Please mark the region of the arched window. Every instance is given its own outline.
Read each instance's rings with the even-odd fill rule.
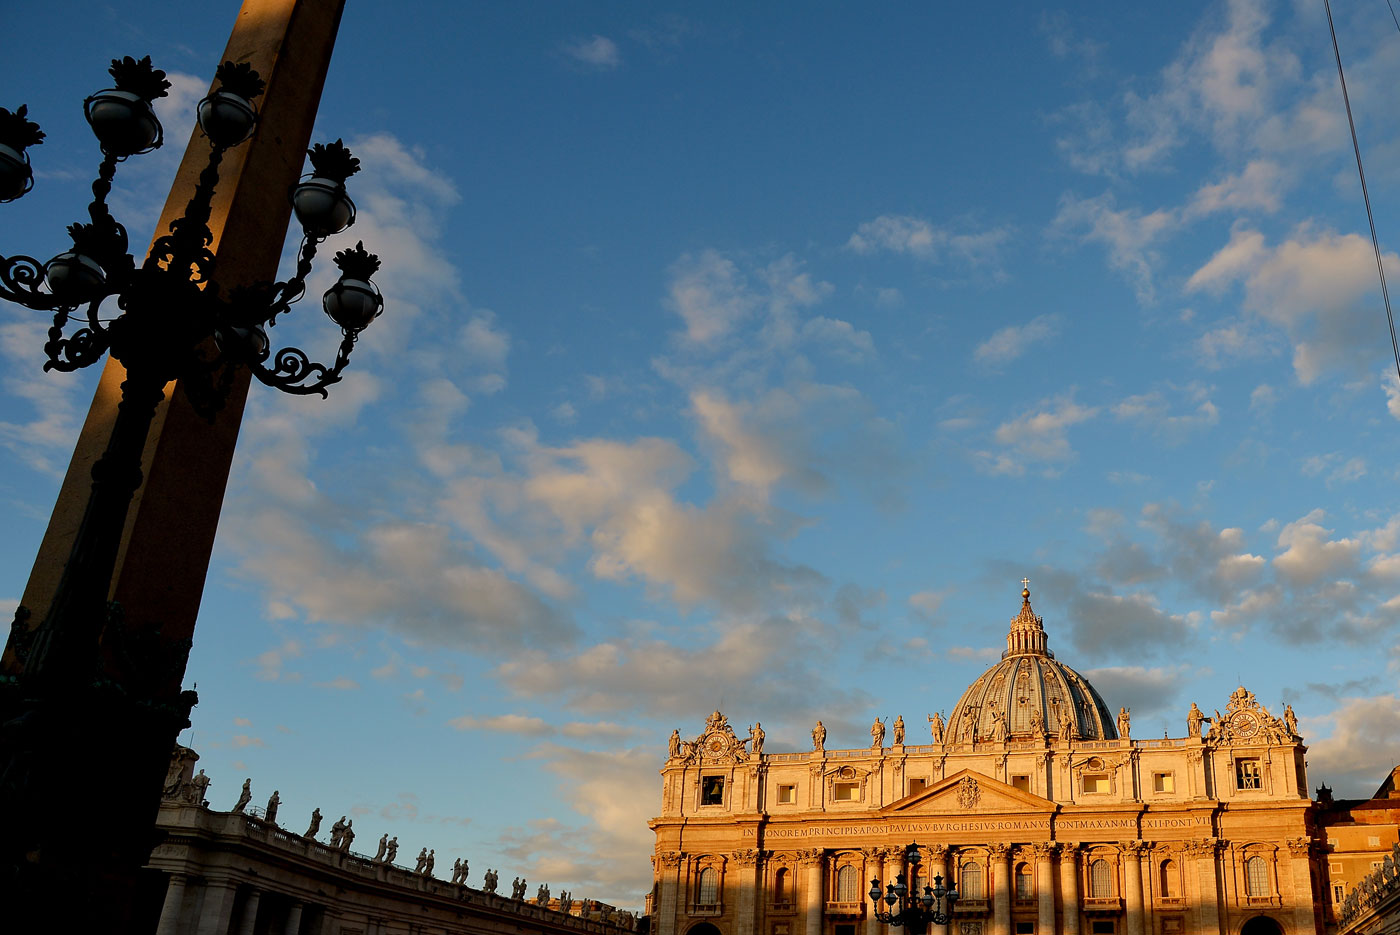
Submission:
[[[838,868],[836,882],[836,901],[844,903],[860,903],[862,898],[860,878],[856,867],[849,865]]]
[[[700,872],[698,883],[697,905],[710,906],[718,905],[719,874],[714,868],[706,867]]]
[[[1267,864],[1262,857],[1255,856],[1248,858],[1245,862],[1245,872],[1246,896],[1251,897],[1265,897],[1269,895],[1269,886]]]
[[[791,898],[789,891],[789,871],[785,868],[781,868],[776,871],[774,879],[773,896],[773,902],[776,904],[781,904],[789,902]]]
[[[1015,886],[1016,898],[1022,900],[1028,900],[1032,898],[1033,894],[1031,870],[1026,863],[1018,863],[1015,869]]]
[[[1090,864],[1090,877],[1089,896],[1096,898],[1106,898],[1113,896],[1113,887],[1112,870],[1107,860],[1097,859]]]
[[[1167,859],[1161,863],[1159,881],[1160,893],[1162,897],[1170,898],[1178,896],[1175,884],[1177,869],[1174,861]]]
[[[964,899],[983,899],[982,873],[980,865],[973,861],[969,861],[962,864],[960,876],[959,896]]]

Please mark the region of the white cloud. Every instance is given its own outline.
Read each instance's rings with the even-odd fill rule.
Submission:
[[[668,304],[685,322],[687,339],[695,343],[705,344],[712,343],[727,335],[741,322],[753,314],[760,304],[758,297],[749,291],[742,275],[734,263],[714,250],[708,249],[697,256],[685,254],[672,267]]]
[[[514,714],[505,714],[496,716],[480,717],[464,715],[448,721],[449,726],[461,731],[472,730],[481,730],[516,734],[526,736],[542,736],[554,733],[554,727],[540,717]]]
[[[930,262],[959,261],[971,267],[997,263],[1001,246],[1009,239],[1010,230],[1004,227],[978,230],[958,231],[951,227],[935,225],[926,219],[902,215],[883,215],[872,220],[861,223],[845,244],[847,248],[861,255],[884,251],[908,255]]]
[[[595,34],[589,38],[581,38],[569,43],[565,47],[565,52],[576,61],[588,67],[600,70],[609,70],[617,68],[621,63],[621,53],[616,43],[610,38]]]
[[[1069,192],[1061,196],[1057,215],[1052,222],[1051,230],[1062,235],[1077,235],[1085,242],[1098,242],[1107,249],[1110,266],[1123,273],[1134,288],[1140,302],[1150,303],[1155,300],[1154,272],[1161,259],[1156,244],[1179,227],[1180,220],[1176,210],[1161,209],[1145,214],[1134,208],[1116,209],[1116,198],[1110,191],[1093,198],[1081,198]]]
[[[1347,699],[1342,705],[1325,716],[1303,719],[1303,732],[1310,733],[1330,727],[1330,732],[1319,739],[1309,738],[1309,778],[1315,784],[1326,783],[1333,786],[1338,797],[1370,797],[1396,763],[1400,744],[1400,697],[1392,692],[1371,697]]]
[[[1081,406],[1069,394],[1043,401],[1010,421],[1001,423],[994,432],[993,439],[1007,450],[998,453],[982,452],[977,455],[982,469],[994,474],[1022,474],[1031,464],[1044,464],[1049,471],[1075,457],[1068,438],[1068,431],[1072,426],[1093,419],[1098,413],[1097,408]]]
[[[1282,190],[1285,180],[1284,170],[1275,162],[1265,159],[1257,159],[1249,162],[1242,172],[1228,176],[1217,183],[1204,185],[1193,195],[1187,214],[1201,215],[1224,211],[1237,214],[1253,210],[1269,213],[1277,212],[1281,206]]]
[[[907,602],[909,606],[925,614],[935,614],[948,595],[948,591],[941,591],[923,590],[910,595]]]
[[[1261,320],[1280,328],[1292,342],[1294,373],[1304,386],[1315,381],[1323,372],[1334,369],[1354,373],[1371,365],[1385,344],[1376,340],[1378,312],[1374,300],[1377,288],[1375,261],[1370,242],[1357,234],[1341,235],[1303,225],[1287,240],[1271,248],[1261,232],[1241,227],[1233,232],[1230,241],[1188,279],[1187,292],[1202,290],[1219,293],[1238,281],[1244,285],[1244,307]],[[1394,253],[1384,256],[1387,265],[1400,262]]]
[[[1034,318],[1022,325],[1009,325],[998,330],[974,349],[973,360],[980,364],[995,366],[1007,363],[1020,357],[1034,344],[1047,340],[1055,335],[1059,328],[1058,315],[1046,314]]]
[[[1278,545],[1285,550],[1273,559],[1272,564],[1281,576],[1293,587],[1304,587],[1316,584],[1322,579],[1355,573],[1361,546],[1360,540],[1346,538],[1334,540],[1328,538],[1333,532],[1319,525],[1325,516],[1324,510],[1315,509],[1297,521],[1286,524],[1278,535]]]

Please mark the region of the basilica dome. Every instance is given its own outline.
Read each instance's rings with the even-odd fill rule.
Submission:
[[[1081,674],[1053,658],[1041,618],[1032,611],[1029,589],[1022,590],[1023,605],[1018,615],[1011,620],[1006,649],[1000,661],[988,669],[965,691],[952,710],[947,723],[946,736],[949,742],[971,742],[975,740],[1038,740],[1045,736],[1070,736],[1090,740],[1118,739],[1115,720],[1099,694]]]

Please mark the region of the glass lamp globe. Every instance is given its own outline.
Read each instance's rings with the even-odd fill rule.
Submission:
[[[347,333],[359,333],[382,313],[383,298],[372,281],[343,276],[323,295],[323,307],[328,317]]]
[[[251,103],[242,96],[223,90],[217,90],[202,100],[198,106],[197,116],[200,127],[215,146],[230,147],[241,143],[251,135],[256,125],[257,115]]]
[[[76,303],[86,301],[101,294],[106,282],[104,270],[94,259],[75,251],[69,251],[54,257],[44,267],[45,282],[53,295],[63,301]]]
[[[85,101],[85,115],[105,154],[122,157],[148,152],[160,146],[162,141],[162,128],[149,103],[133,92],[112,89],[99,92]]]
[[[344,185],[328,179],[312,176],[297,184],[292,191],[292,201],[294,212],[308,236],[323,238],[343,231],[353,224],[355,217],[355,205],[346,193]]]
[[[0,144],[0,203],[12,201],[26,193],[32,188],[33,182],[32,170],[26,153],[4,144]]]

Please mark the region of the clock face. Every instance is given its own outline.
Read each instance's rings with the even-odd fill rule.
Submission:
[[[1231,717],[1230,722],[1231,731],[1241,737],[1246,738],[1252,737],[1258,732],[1260,725],[1258,718],[1252,713],[1245,711],[1240,711]]]
[[[713,736],[706,742],[706,748],[709,753],[714,756],[718,756],[723,752],[726,745],[723,739],[718,736]]]

